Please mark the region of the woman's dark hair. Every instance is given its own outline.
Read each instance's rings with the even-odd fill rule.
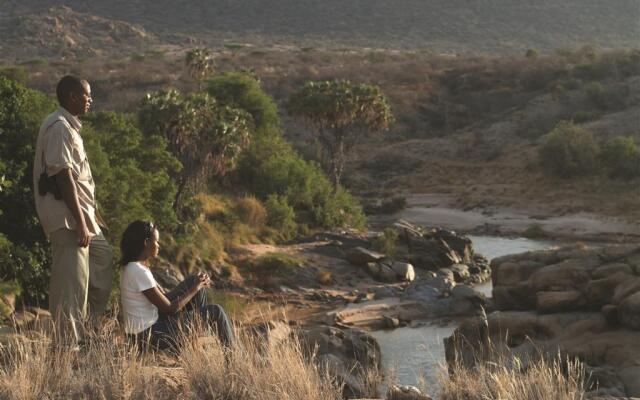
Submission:
[[[152,238],[154,230],[156,229],[153,223],[149,221],[136,220],[127,227],[123,233],[120,245],[121,253],[121,259],[120,264],[125,265],[133,261],[137,261],[145,248],[145,240]]]

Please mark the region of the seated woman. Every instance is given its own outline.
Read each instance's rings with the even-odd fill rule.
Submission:
[[[164,349],[176,346],[182,328],[187,328],[200,318],[208,325],[216,330],[220,341],[225,347],[229,347],[234,339],[233,328],[223,309],[217,305],[207,305],[206,289],[211,285],[210,277],[202,272],[187,278],[174,289],[167,293],[157,284],[149,268],[150,261],[157,256],[159,248],[159,232],[151,222],[136,220],[126,228],[120,244],[122,257],[121,263],[123,267],[120,284],[125,333],[143,347],[148,344],[157,349]]]

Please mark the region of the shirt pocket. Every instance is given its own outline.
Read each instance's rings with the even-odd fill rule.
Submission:
[[[91,173],[88,160],[87,155],[85,151],[82,139],[76,134],[74,137],[74,155],[76,167],[76,173],[78,181],[87,181],[91,180]]]

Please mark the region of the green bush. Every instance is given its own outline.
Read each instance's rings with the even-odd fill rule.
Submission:
[[[137,219],[146,219],[153,220],[163,232],[171,231],[176,227],[177,219],[172,207],[176,190],[176,186],[171,177],[180,167],[178,160],[167,151],[165,140],[157,136],[144,136],[133,123],[122,115],[110,112],[104,112],[89,115],[85,118],[86,122],[83,128],[83,137],[91,163],[92,170],[96,184],[97,198],[104,217],[109,227],[110,239],[116,246],[121,234],[129,223]]]
[[[608,171],[609,175],[613,178],[628,179],[632,179],[640,176],[640,151],[633,137],[617,137],[602,145],[601,159],[604,166]]]
[[[385,214],[393,214],[400,211],[405,209],[407,206],[407,201],[405,197],[401,196],[395,196],[391,198],[383,200],[380,206],[380,213]]]
[[[585,90],[587,97],[592,104],[601,110],[612,110],[624,108],[626,104],[628,92],[628,88],[621,88],[617,87],[613,88],[606,88],[598,82],[591,82],[586,86]]]
[[[538,154],[539,160],[543,168],[549,173],[553,175],[566,178],[571,177],[590,174],[596,171],[598,167],[599,148],[593,137],[593,135],[572,122],[562,121],[553,130],[544,137],[544,142],[540,148]]]
[[[296,257],[289,254],[277,252],[273,252],[261,256],[250,262],[250,270],[257,275],[268,276],[290,277],[295,273],[295,269],[302,261]]]
[[[267,212],[267,225],[277,230],[280,238],[286,240],[293,238],[297,231],[297,225],[295,221],[295,213],[292,207],[287,202],[285,197],[272,194],[267,197],[265,205]]]
[[[379,236],[375,237],[372,243],[374,248],[375,249],[389,256],[395,253],[398,240],[399,234],[397,230],[391,227],[388,227],[383,230]]]
[[[601,113],[596,111],[577,111],[571,116],[571,120],[576,123],[584,123],[593,121],[597,120],[601,117]]]
[[[25,84],[28,78],[28,74],[24,67],[17,66],[10,67],[0,67],[0,75],[7,79],[12,80],[21,84]]]
[[[222,105],[241,109],[247,112],[252,116],[256,132],[259,136],[277,134],[280,126],[280,121],[278,115],[277,108],[272,98],[265,93],[260,86],[260,81],[248,73],[240,72],[230,72],[214,77],[207,82],[206,91],[218,101]]]
[[[257,138],[245,154],[239,165],[236,186],[242,187],[264,201],[271,195],[283,197],[288,205],[293,208],[296,222],[314,228],[356,227],[361,229],[365,224],[365,217],[357,200],[342,188],[335,190],[319,166],[302,158],[295,150],[279,136]]]
[[[48,98],[37,91],[31,90],[18,83],[0,75],[0,233],[4,235],[0,241],[0,281],[16,281],[22,288],[26,302],[36,303],[45,301],[48,284],[49,257],[48,244],[35,212],[32,188],[32,172],[36,140],[40,124],[46,115],[55,109],[55,104]]]

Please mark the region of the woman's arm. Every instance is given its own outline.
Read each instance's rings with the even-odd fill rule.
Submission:
[[[202,287],[206,286],[209,282],[208,277],[203,274],[198,274],[193,286],[184,294],[171,301],[167,298],[161,289],[157,285],[142,292],[148,300],[158,308],[162,313],[170,315],[175,314],[185,306]]]

